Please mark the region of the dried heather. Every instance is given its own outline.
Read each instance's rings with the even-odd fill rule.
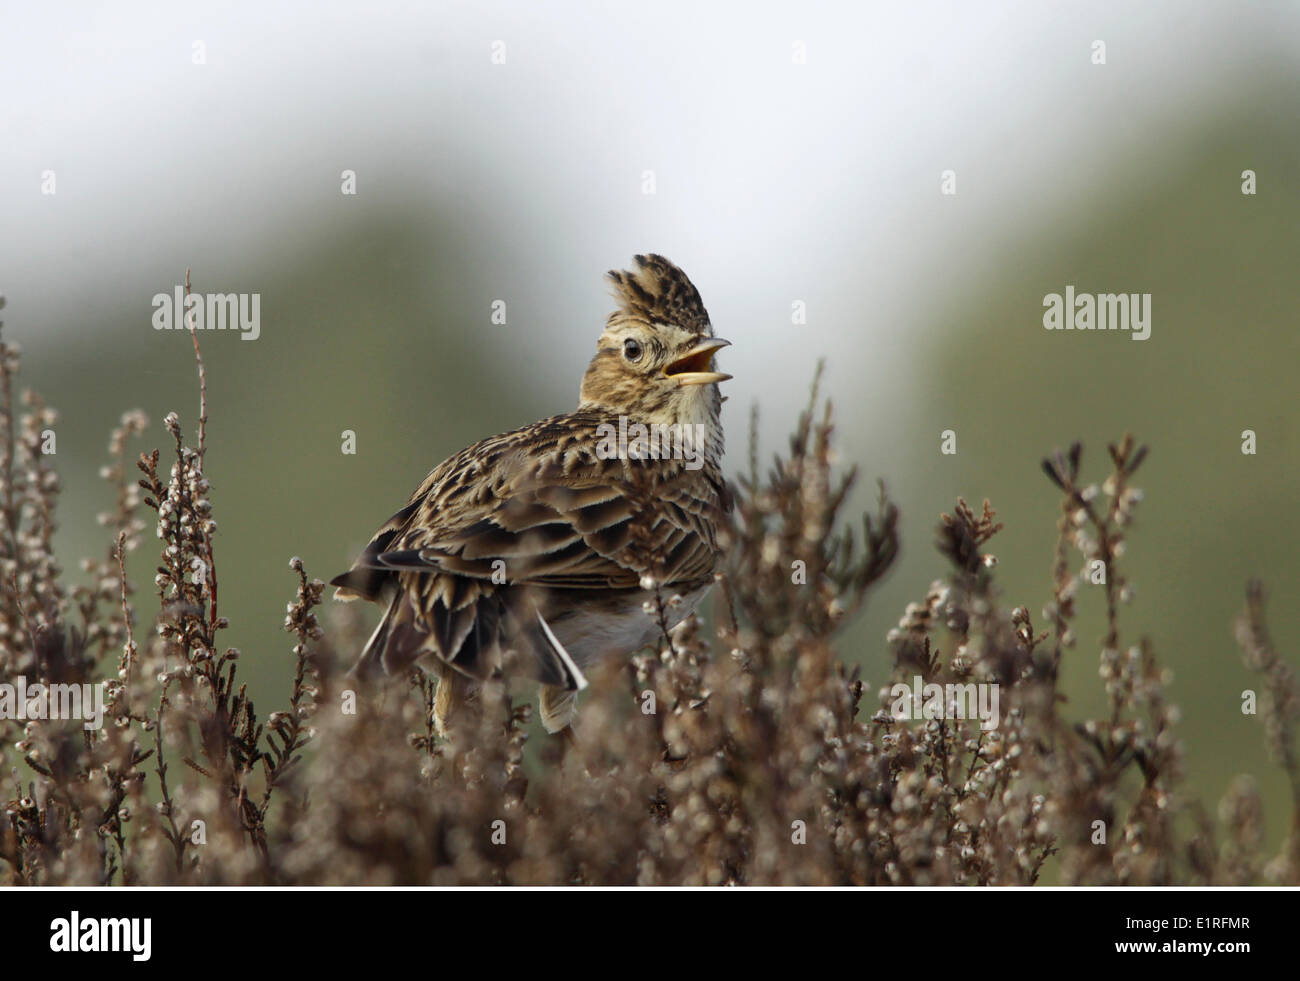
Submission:
[[[1296,817],[1280,855],[1266,853],[1260,796],[1250,777],[1233,782],[1214,816],[1183,795],[1178,713],[1165,694],[1169,679],[1150,641],[1121,621],[1130,586],[1122,559],[1142,495],[1132,482],[1147,453],[1128,436],[1109,448],[1109,474],[1087,484],[1079,444],[1043,461],[1062,502],[1048,603],[1037,629],[1030,611],[1001,597],[991,547],[1001,526],[987,501],[978,510],[961,501],[937,522],[938,575],[923,598],[908,605],[882,644],[895,667],[889,684],[871,693],[837,655],[837,636],[899,555],[899,511],[886,494],[854,524],[846,511],[857,474],[835,470],[831,408],[814,389],[784,452],[761,470],[752,440],[748,473],[739,478],[710,620],[696,614],[669,632],[667,611],[682,600],[659,589],[647,610],[663,627],[657,648],[595,671],[574,742],[548,737],[529,747],[531,713],[501,677],[489,678],[448,738],[433,728],[434,681],[419,672],[383,687],[365,688],[341,672],[365,634],[356,609],[332,606],[320,622],[323,585],[292,559],[296,590],[284,621],[294,659],[285,708],[260,716],[238,678],[240,651],[222,646],[212,489],[205,475],[206,377],[195,334],[201,408],[192,445],[174,412],[164,420],[169,450],[140,454],[138,484],[129,481],[128,445],[147,430],[144,415],[129,412],[111,436],[104,476],[112,495],[104,557],[82,563],[88,583],[69,585],[50,550],[59,485],[40,447],[54,416],[33,394],[17,398],[18,351],[0,341],[0,680],[88,683],[108,677],[105,726],[87,731],[74,720],[0,720],[0,765],[13,774],[0,819],[0,881],[15,884],[971,884],[1135,884],[1300,882],[1300,769],[1294,737],[1300,704],[1293,672],[1273,646],[1264,618],[1262,588],[1251,583],[1237,633],[1247,667],[1263,677],[1265,741],[1292,784]],[[1084,656],[1074,624],[1085,580],[1103,567],[1106,626],[1096,657],[1108,707],[1100,719],[1068,716],[1058,683],[1063,658]],[[143,539],[142,505],[152,511],[160,551],[149,610],[126,575],[126,557]],[[968,710],[976,691],[998,692],[996,728]],[[637,538],[653,571],[659,545],[642,530]],[[923,707],[898,691],[938,685]]]

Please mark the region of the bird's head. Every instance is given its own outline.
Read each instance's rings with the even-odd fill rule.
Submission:
[[[635,271],[611,271],[607,276],[620,307],[608,319],[580,388],[580,407],[600,409],[644,422],[716,424],[722,399],[716,384],[732,376],[714,370],[714,353],[731,342],[716,337],[698,292],[682,270],[660,255],[638,255]]]

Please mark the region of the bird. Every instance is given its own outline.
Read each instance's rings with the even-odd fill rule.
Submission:
[[[457,712],[489,676],[522,675],[539,683],[539,715],[547,732],[572,735],[577,693],[588,686],[587,671],[608,657],[629,657],[651,645],[692,613],[711,586],[723,558],[719,535],[733,502],[720,465],[725,448],[719,385],[733,376],[716,370],[715,354],[731,342],[716,336],[698,290],[682,270],[660,254],[636,255],[634,269],[605,274],[618,309],[609,315],[581,381],[577,408],[474,443],[435,467],[396,513],[378,529],[349,570],[333,579],[336,599],[374,601],[385,611],[350,673],[361,679],[407,674],[414,665],[438,678],[433,713],[436,730],[445,737]]]

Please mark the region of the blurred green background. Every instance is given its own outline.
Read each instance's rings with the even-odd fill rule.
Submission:
[[[159,422],[172,409],[192,428],[198,395],[188,334],[150,329],[151,297],[180,283],[190,266],[197,291],[260,293],[261,338],[207,333],[209,453],[223,610],[256,701],[268,710],[288,698],[291,639],[279,629],[294,587],[290,555],[325,580],[339,571],[435,463],[474,440],[570,407],[610,302],[599,276],[643,251],[665,252],[692,276],[725,338],[731,473],[743,466],[748,410],[759,403],[764,452],[782,447],[820,357],[838,410],[841,457],[862,467],[861,508],[880,476],[903,509],[904,558],[841,645],[875,686],[889,671],[884,634],[945,568],[931,545],[939,511],[989,497],[1007,526],[994,542],[1006,603],[1027,605],[1041,628],[1059,501],[1037,463],[1055,447],[1083,441],[1085,477],[1106,475],[1105,443],[1131,431],[1152,448],[1137,483],[1147,492],[1125,559],[1137,598],[1124,612],[1124,642],[1145,634],[1176,675],[1170,696],[1182,706],[1190,791],[1212,805],[1237,771],[1259,775],[1268,803],[1269,841],[1280,840],[1286,813],[1285,782],[1265,758],[1260,722],[1240,714],[1241,691],[1258,683],[1243,670],[1230,631],[1250,575],[1266,580],[1276,644],[1295,664],[1299,473],[1296,400],[1300,137],[1297,11],[1283,7],[1161,3],[1137,13],[1119,5],[851,10],[759,4],[739,23],[723,11],[557,8],[378,5],[363,16],[346,5],[206,7],[162,28],[145,7],[118,21],[91,16],[74,29],[48,9],[19,14],[2,77],[7,151],[0,168],[7,219],[0,255],[6,337],[26,348],[24,380],[61,410],[57,464],[65,483],[59,544],[67,568],[106,545],[93,517],[111,503],[96,474],[120,412],[140,406],[155,423],[143,448],[166,444]],[[1151,293],[1152,337],[1045,332],[1042,297],[1072,284],[1078,291]],[[1103,602],[1084,593],[1079,646],[1064,664],[1072,710],[1082,716],[1103,706],[1096,656]],[[147,595],[156,541],[148,538],[131,569]],[[357,170],[359,194],[339,194],[342,169]],[[958,454],[939,454],[942,430],[957,431]],[[1258,455],[1241,454],[1241,430],[1258,433]],[[938,193],[943,170],[956,170],[958,194]],[[1093,39],[1107,39],[1107,64],[1090,62]],[[57,195],[39,193],[43,170],[57,172]],[[1258,174],[1258,195],[1240,193],[1244,169]],[[489,323],[495,299],[507,301],[507,325]],[[357,432],[357,455],[339,452],[344,429]],[[505,38],[507,63],[491,63],[492,40]],[[808,324],[791,324],[793,301],[807,303]],[[792,64],[792,42],[806,42],[807,64]]]

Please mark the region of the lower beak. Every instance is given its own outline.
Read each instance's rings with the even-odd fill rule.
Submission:
[[[708,338],[664,367],[664,374],[676,380],[679,386],[698,385],[716,383],[731,379],[731,375],[710,370],[714,352],[726,346],[730,346],[731,342],[721,338]]]

